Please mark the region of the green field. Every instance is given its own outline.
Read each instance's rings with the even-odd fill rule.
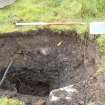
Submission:
[[[2,9],[0,9],[0,32],[8,32],[19,31],[33,29],[36,27],[16,27],[15,24],[17,22],[33,22],[40,21],[51,22],[62,21],[62,22],[74,20],[76,19],[77,20],[88,22],[94,19],[104,19],[105,15],[105,0],[70,0],[16,0],[16,2],[12,5],[6,7]],[[58,28],[63,28],[61,27],[60,27]],[[67,27],[68,29],[70,28],[68,27]]]

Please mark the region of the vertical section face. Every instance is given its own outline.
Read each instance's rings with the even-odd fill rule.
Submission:
[[[29,32],[23,35],[24,34],[19,33],[18,36],[13,35],[12,37],[4,38],[0,39],[0,79],[1,79],[3,75],[9,61],[11,57],[14,57],[14,62],[8,73],[7,77],[4,84],[4,89],[15,90],[19,93],[27,95],[35,96],[48,97],[49,94],[52,90],[57,89],[74,84],[78,83],[81,89],[84,90],[82,85],[80,83],[87,79],[90,75],[93,75],[96,70],[96,53],[95,46],[94,42],[88,41],[85,42],[79,38],[79,35],[75,32],[62,32],[60,33],[54,32],[50,30],[40,30],[36,32]],[[71,86],[70,88],[66,88],[66,91],[60,91],[63,92],[67,97],[66,96],[67,101],[69,99],[68,94],[66,94],[68,90],[72,91],[72,90]],[[56,100],[56,98],[53,99]]]

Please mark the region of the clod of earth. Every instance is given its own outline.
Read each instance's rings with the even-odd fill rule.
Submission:
[[[98,105],[99,102],[103,102],[102,99],[103,99],[105,94],[101,94],[100,90],[101,91],[104,90],[103,78],[98,78],[95,74],[98,66],[100,62],[100,57],[97,50],[96,46],[94,42],[87,39],[82,40],[76,32],[63,32],[59,33],[44,29],[46,30],[32,31],[33,32],[20,33],[9,33],[8,36],[10,37],[1,38],[0,41],[0,79],[2,79],[4,73],[7,67],[8,61],[9,63],[10,58],[14,57],[14,61],[8,72],[8,73],[0,91],[0,96],[4,96],[13,97],[20,99],[26,103],[28,105],[41,104],[45,104],[44,101],[37,101],[40,100],[45,100],[46,104],[53,105],[85,105],[89,103],[95,103],[95,105]]]

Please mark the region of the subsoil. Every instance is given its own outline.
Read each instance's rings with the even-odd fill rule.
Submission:
[[[2,85],[0,91],[0,96],[5,96],[10,97],[17,98],[23,101],[28,105],[34,105],[37,101],[41,99],[46,101],[48,97],[51,90],[62,87],[74,84],[79,84],[75,86],[78,86],[81,91],[80,95],[82,95],[83,99],[81,104],[79,105],[85,105],[90,102],[95,102],[96,104],[97,105],[101,105],[104,95],[105,95],[103,91],[105,86],[104,85],[105,79],[104,81],[104,76],[98,76],[98,77],[95,75],[99,65],[100,65],[100,56],[95,43],[95,40],[89,40],[89,38],[81,39],[79,35],[75,31],[69,32],[54,32],[48,29],[44,29],[44,30],[33,31],[22,33],[21,32],[9,33],[4,38],[3,36],[0,40],[0,78],[1,80],[7,67],[11,59],[13,59],[13,63],[9,70],[5,80]]]

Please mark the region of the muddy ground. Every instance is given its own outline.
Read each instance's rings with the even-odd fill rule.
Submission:
[[[39,99],[45,100],[47,99],[51,90],[70,85],[75,84],[76,84],[76,86],[80,91],[80,95],[82,98],[80,103],[77,103],[77,105],[85,105],[90,103],[94,103],[97,105],[101,105],[104,101],[105,92],[104,91],[104,84],[105,80],[104,79],[104,75],[102,76],[98,76],[98,77],[95,75],[97,70],[100,63],[100,56],[98,51],[94,40],[90,41],[87,37],[85,40],[80,39],[79,35],[75,32],[64,32],[56,33],[58,32],[53,32],[50,30],[45,29],[45,30],[34,31],[23,33],[9,33],[8,37],[4,37],[0,39],[0,79],[2,79],[4,73],[11,59],[13,59],[13,63],[11,67],[10,66],[9,71],[6,78],[1,87],[0,92],[0,96],[5,96],[17,98],[23,101],[28,105],[34,105]]]

